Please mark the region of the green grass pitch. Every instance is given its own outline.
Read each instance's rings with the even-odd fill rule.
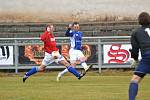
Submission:
[[[52,72],[48,73],[39,73],[35,75],[30,77],[24,84],[22,81],[22,75],[24,74],[14,75],[0,75],[0,100],[128,100],[128,88],[130,79],[132,75],[132,74],[125,75],[119,74],[114,74],[110,75],[100,74],[100,75],[93,72],[89,72],[83,79],[79,80],[78,80],[73,76],[69,74],[65,75],[60,82],[56,82],[56,77],[58,72]],[[146,76],[140,85],[139,90],[138,97],[137,95],[137,100],[150,100],[150,77]]]

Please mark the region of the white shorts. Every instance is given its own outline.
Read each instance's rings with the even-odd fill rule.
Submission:
[[[45,56],[42,62],[43,63],[41,64],[46,66],[54,62],[56,62],[58,65],[59,61],[65,60],[65,58],[61,55],[59,54],[58,58],[57,59],[53,59],[55,58],[51,55],[53,54],[50,54],[46,52],[45,51]]]
[[[72,48],[69,50],[70,62],[72,63],[78,60],[82,57],[85,57],[82,51],[80,50],[76,50]]]

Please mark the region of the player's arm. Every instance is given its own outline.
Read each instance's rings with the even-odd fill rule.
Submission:
[[[131,58],[134,58],[130,60],[132,61],[130,61],[131,63],[131,67],[135,68],[135,66],[136,68],[139,63],[138,57],[139,53],[139,47],[138,43],[136,39],[135,33],[133,33],[131,37],[131,43],[132,49],[129,49],[129,50],[131,54]]]
[[[73,35],[72,30],[71,31],[72,25],[70,23],[69,26],[66,31],[65,34],[65,36],[70,37],[74,36]]]
[[[131,43],[132,49],[130,49],[131,54],[131,58],[135,59],[133,60],[138,60],[139,50],[139,43],[138,43],[134,32],[131,37]]]
[[[44,33],[40,35],[40,38],[43,42],[46,41],[46,34]]]

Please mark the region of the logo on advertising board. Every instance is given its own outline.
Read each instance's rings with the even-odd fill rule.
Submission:
[[[130,55],[129,50],[131,47],[131,45],[125,44],[114,44],[110,45],[104,45],[104,63],[108,63],[108,64],[112,63],[121,64],[128,63],[130,59]]]
[[[13,65],[13,46],[0,46],[0,65]]]

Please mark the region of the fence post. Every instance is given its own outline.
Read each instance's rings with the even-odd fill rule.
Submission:
[[[98,63],[99,73],[101,73],[102,61],[102,52],[101,49],[102,51],[101,44],[101,39],[98,39]]]
[[[15,72],[17,75],[18,71],[18,54],[19,56],[18,52],[19,54],[18,47],[18,42],[15,38],[15,45],[14,49],[15,57]]]

